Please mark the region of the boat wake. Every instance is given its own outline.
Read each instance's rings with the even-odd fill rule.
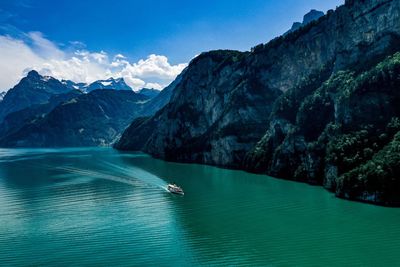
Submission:
[[[157,176],[136,167],[131,168],[119,166],[119,165],[103,161],[102,169],[107,168],[101,171],[83,169],[72,166],[59,167],[56,169],[66,173],[73,174],[86,177],[113,181],[130,185],[137,187],[157,187],[161,189],[166,190],[167,183]]]

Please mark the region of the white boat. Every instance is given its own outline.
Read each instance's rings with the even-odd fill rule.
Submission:
[[[167,189],[170,192],[175,194],[184,195],[184,193],[181,187],[180,187],[175,184],[168,184]]]

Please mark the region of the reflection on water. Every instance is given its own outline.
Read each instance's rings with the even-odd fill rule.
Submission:
[[[394,266],[400,263],[398,256],[400,244],[400,210],[380,207],[340,200],[320,188],[236,171],[225,170],[207,166],[169,163],[153,159],[141,153],[123,153],[103,148],[78,149],[0,149],[0,265],[91,265],[179,265],[260,265],[287,266],[293,265],[312,266],[331,265]],[[184,188],[186,195],[182,197],[169,194],[165,189],[167,182],[175,181]]]

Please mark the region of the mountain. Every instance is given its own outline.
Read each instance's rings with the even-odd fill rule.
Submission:
[[[112,90],[106,89],[96,90],[86,94],[79,90],[73,88],[74,83],[69,81],[61,81],[71,89],[68,93],[53,95],[44,104],[36,104],[8,114],[0,125],[0,146],[7,147],[51,147],[74,146],[102,146],[112,144],[135,117],[152,115],[168,103],[175,84],[174,82],[157,95],[152,98],[141,93],[136,93],[131,90]]]
[[[11,113],[28,107],[33,105],[47,103],[50,98],[54,95],[66,93],[70,91],[70,89],[59,81],[58,80],[48,76],[41,76],[38,72],[34,71],[30,71],[26,77],[21,80],[18,84],[7,92],[3,99],[0,103],[0,121],[2,121],[6,115]]]
[[[84,87],[84,91],[89,93],[90,92],[95,90],[102,89],[123,90],[132,91],[132,88],[128,86],[123,78],[113,79],[115,78],[110,78],[106,80],[99,80],[92,83],[86,87]]]
[[[62,83],[66,86],[71,90],[78,90],[84,92],[86,91],[86,87],[89,86],[85,83],[76,83],[70,80],[61,80],[61,84]]]
[[[71,90],[70,92],[62,94],[51,96],[47,103],[34,105],[12,113],[8,114],[0,125],[0,138],[10,135],[12,133],[19,131],[24,125],[35,122],[43,118],[48,113],[63,102],[66,102],[78,97],[84,93],[78,90]]]
[[[295,31],[308,24],[312,22],[317,20],[325,15],[324,12],[313,9],[303,17],[303,22],[294,22],[290,30],[284,34]]]
[[[81,146],[95,146],[108,145],[114,141],[125,127],[136,117],[141,114],[143,104],[141,104],[149,98],[131,91],[124,91],[106,90],[96,90],[89,93],[81,95],[57,106],[43,117],[26,124],[18,130],[0,139],[0,145],[3,147],[58,147]]]
[[[161,91],[159,90],[154,89],[142,88],[142,89],[138,91],[138,93],[149,97],[149,98],[153,98],[157,96]]]
[[[344,5],[295,31],[255,47],[249,52],[227,51],[223,50],[204,53],[194,59],[176,83],[169,103],[154,115],[136,119],[127,129],[115,147],[122,150],[142,150],[156,157],[172,161],[201,163],[241,169],[322,185],[336,193],[340,197],[389,205],[400,205],[400,193],[397,157],[398,129],[400,113],[396,105],[398,100],[399,55],[394,53],[400,48],[400,2],[389,0],[347,0]],[[367,179],[360,179],[358,175],[367,173]],[[370,172],[375,166],[379,173]]]
[[[341,197],[387,204],[400,204],[400,183],[399,174],[400,161],[393,165],[393,161],[399,155],[394,144],[398,144],[400,132],[400,109],[398,105],[400,98],[400,53],[397,53],[364,71],[339,71],[322,83],[314,78],[300,86],[289,90],[276,101],[269,120],[269,128],[263,137],[248,154],[244,163],[246,169],[254,172],[265,173],[278,177],[323,185]]]
[[[174,90],[170,101],[167,106],[140,126],[146,128],[154,128],[147,142],[137,144],[124,140],[131,138],[125,134],[116,147],[122,149],[140,149],[140,145],[146,144],[145,151],[155,156],[171,160],[193,162],[211,163],[217,160],[222,165],[234,167],[239,163],[239,159],[257,142],[264,132],[264,126],[267,122],[265,118],[260,115],[269,113],[273,102],[282,92],[280,90],[265,86],[264,78],[262,74],[260,62],[243,62],[250,54],[234,51],[216,51],[202,54],[193,60],[188,68],[179,78]],[[232,132],[238,136],[232,138]],[[131,144],[131,147],[123,144]],[[143,131],[139,128],[137,132]],[[135,130],[131,131],[136,134]]]

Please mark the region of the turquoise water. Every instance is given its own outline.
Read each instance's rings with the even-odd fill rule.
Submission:
[[[92,149],[23,150],[0,149],[0,266],[111,266],[186,266],[207,265],[284,266],[400,266],[400,209],[386,208],[341,200],[321,188],[240,172],[206,166],[169,163],[153,159],[143,154],[121,153],[108,148]],[[186,193],[184,197],[169,194],[165,189],[166,183],[174,181],[183,187]]]

